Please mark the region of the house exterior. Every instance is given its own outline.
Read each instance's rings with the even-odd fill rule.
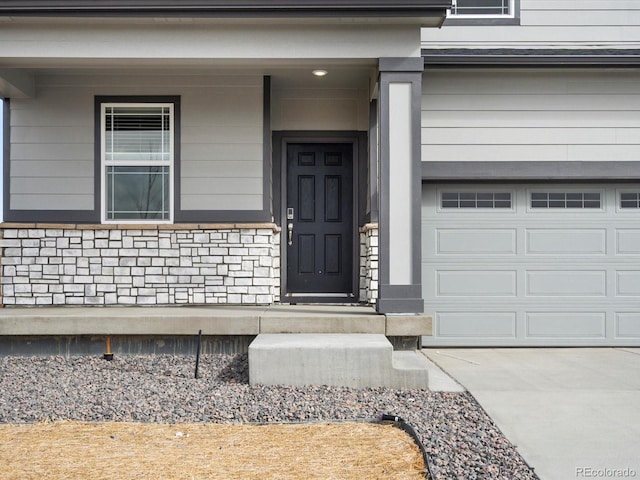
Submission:
[[[4,101],[4,217],[2,247],[2,299],[4,306],[267,305],[278,303],[368,303],[387,314],[426,313],[434,318],[433,336],[422,339],[428,345],[640,345],[640,7],[633,0],[608,0],[606,9],[591,0],[287,1],[70,1],[6,1],[0,7],[0,93]]]

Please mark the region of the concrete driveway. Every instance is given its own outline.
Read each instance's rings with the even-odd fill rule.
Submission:
[[[430,359],[470,391],[542,480],[561,480],[587,478],[640,478],[640,348],[566,348],[438,349],[433,348],[422,350]]]

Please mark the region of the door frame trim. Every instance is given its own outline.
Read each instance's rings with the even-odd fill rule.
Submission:
[[[351,144],[353,151],[353,215],[352,236],[353,240],[352,285],[353,297],[302,296],[287,296],[287,261],[286,229],[281,227],[280,239],[280,303],[325,303],[329,302],[350,303],[359,303],[359,263],[360,257],[359,250],[360,244],[358,227],[364,215],[362,197],[362,191],[366,196],[366,188],[362,188],[362,172],[366,172],[366,165],[367,157],[366,152],[367,132],[351,131],[278,131],[273,133],[272,178],[272,199],[274,220],[276,224],[283,227],[286,214],[287,176],[287,148],[290,143],[334,143]]]

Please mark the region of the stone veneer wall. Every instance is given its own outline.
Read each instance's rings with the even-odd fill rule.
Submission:
[[[378,262],[379,258],[378,243],[378,224],[367,224],[360,229],[360,301],[370,304],[375,304],[378,297],[378,278],[379,266]]]
[[[5,306],[56,305],[161,305],[188,304],[269,304],[279,301],[280,281],[280,230],[272,224],[188,225],[37,225],[2,224],[2,301]]]

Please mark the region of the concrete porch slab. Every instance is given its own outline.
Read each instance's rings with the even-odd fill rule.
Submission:
[[[424,335],[428,336],[432,335],[433,322],[431,316],[427,315],[408,315],[388,314],[386,317],[386,329],[385,334],[388,336],[420,336]]]
[[[266,306],[203,306],[137,307],[56,307],[0,308],[0,336],[95,335],[194,335],[201,329],[204,335],[257,335],[261,333],[302,333],[381,334],[389,336],[418,336],[431,334],[431,318],[423,316],[386,316],[377,314],[373,307],[356,305],[276,305]]]
[[[298,305],[272,305],[260,316],[260,333],[350,333],[373,334],[385,334],[385,316],[377,314],[372,307],[351,305],[345,306]]]
[[[54,308],[6,308],[0,310],[0,335],[26,335],[30,336],[65,335],[194,335],[201,329],[204,335],[257,335],[259,331],[260,316],[265,307],[244,307],[240,309],[231,307],[111,307],[107,308],[73,307]]]

